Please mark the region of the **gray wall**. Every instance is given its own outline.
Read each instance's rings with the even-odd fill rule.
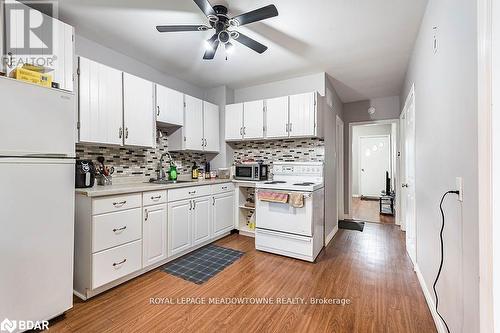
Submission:
[[[75,51],[76,55],[85,57],[109,66],[129,73],[176,90],[202,99],[205,97],[205,90],[190,84],[174,77],[161,72],[135,59],[115,51],[107,47],[97,43],[79,35],[76,35],[75,46]]]
[[[359,178],[359,136],[384,135],[392,135],[391,124],[382,124],[380,125],[371,125],[357,126],[353,127],[352,144],[352,166],[351,170],[352,174],[352,195],[360,195]],[[392,156],[392,149],[391,154]]]
[[[352,173],[352,168],[349,159],[349,153],[352,148],[349,144],[349,125],[358,122],[363,122],[398,119],[401,111],[400,104],[400,100],[399,96],[390,96],[355,102],[348,103],[344,104],[344,109],[343,113],[344,119],[344,192],[344,210],[346,214],[348,214],[351,201],[351,198],[349,194],[349,187],[350,173]],[[368,115],[368,109],[371,105],[377,109],[374,115]]]
[[[441,0],[429,0],[410,63],[401,97],[403,103],[413,83],[415,84],[416,108],[416,189],[417,233],[417,262],[428,290],[432,291],[432,285],[439,266],[439,254],[440,250],[439,235],[441,220],[439,209],[439,201],[444,191],[456,189],[455,177],[463,176],[464,190],[464,202],[460,203],[455,195],[448,197],[443,206],[446,214],[445,243],[445,263],[440,281],[437,285],[440,311],[446,319],[452,332],[479,332],[478,205],[478,159],[477,104],[477,68],[476,1],[466,0],[445,1]],[[438,26],[438,52],[433,54],[433,26]]]

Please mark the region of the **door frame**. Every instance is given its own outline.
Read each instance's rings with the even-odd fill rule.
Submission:
[[[360,166],[361,166],[361,159],[362,155],[361,150],[361,139],[365,138],[387,138],[389,142],[389,162],[390,174],[392,177],[392,158],[391,139],[391,135],[381,134],[383,135],[367,135],[359,136],[358,147],[357,146],[358,152],[358,184],[360,195],[362,198],[363,196],[361,188],[361,176],[362,174]]]
[[[337,172],[337,221],[344,219],[345,215],[345,201],[344,176],[345,175],[344,168],[344,123],[342,119],[336,114],[336,150]]]
[[[352,147],[353,143],[353,127],[363,125],[380,125],[395,124],[396,128],[395,135],[396,137],[394,141],[396,145],[396,159],[398,159],[397,152],[399,152],[400,143],[399,132],[399,118],[395,119],[377,120],[371,121],[353,122],[348,124],[349,126],[348,131],[349,129],[348,150],[348,162],[347,167],[348,173],[347,196],[347,201],[344,200],[344,205],[347,209],[346,218],[352,218],[352,196],[353,198],[352,189],[353,173],[352,171],[353,151]],[[398,184],[396,184],[399,179],[399,171],[396,167],[395,174],[396,181],[395,186],[397,189]],[[396,214],[396,224],[399,224]],[[397,201],[399,191],[396,195],[396,199]],[[397,160],[396,161],[396,165],[398,165]]]

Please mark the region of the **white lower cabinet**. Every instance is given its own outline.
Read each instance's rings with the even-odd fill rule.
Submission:
[[[143,227],[143,267],[147,267],[167,258],[167,204],[158,204],[160,205],[149,206],[144,208]]]
[[[210,197],[201,197],[193,200],[192,220],[193,228],[193,245],[197,245],[207,241],[212,237],[210,222],[210,216],[211,210]]]
[[[183,200],[178,202],[168,203],[168,255],[172,256],[188,249],[191,245],[191,222],[192,200]]]
[[[218,194],[213,196],[212,205],[213,205],[212,212],[213,236],[216,237],[228,232],[234,229],[234,223],[233,219],[235,206],[234,205],[234,193],[232,192]]]

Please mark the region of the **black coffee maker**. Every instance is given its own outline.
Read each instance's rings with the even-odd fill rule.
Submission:
[[[75,188],[89,188],[94,186],[95,178],[95,168],[93,162],[90,160],[76,160],[75,181]]]

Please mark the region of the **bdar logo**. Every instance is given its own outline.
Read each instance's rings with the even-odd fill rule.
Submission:
[[[0,331],[7,331],[11,333],[16,329],[16,323],[15,321],[11,321],[7,318],[0,323]]]

